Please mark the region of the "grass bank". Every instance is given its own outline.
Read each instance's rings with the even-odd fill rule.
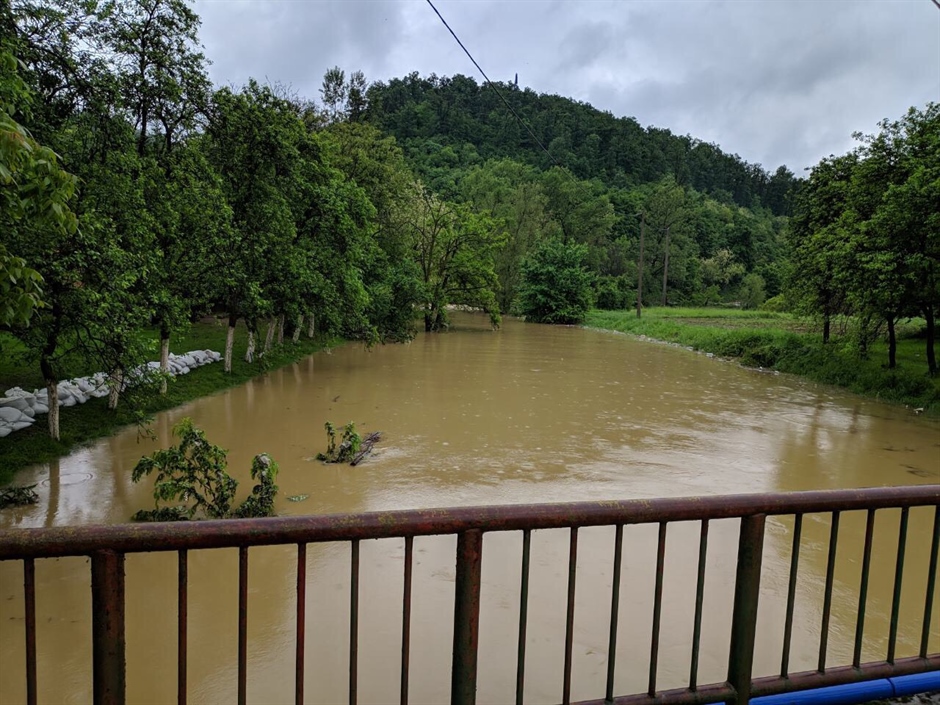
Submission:
[[[0,487],[11,482],[17,470],[30,465],[48,461],[64,455],[82,444],[110,434],[147,416],[240,384],[265,372],[291,363],[312,353],[339,342],[335,339],[304,337],[296,344],[289,341],[268,353],[263,363],[246,363],[243,358],[247,341],[247,332],[240,326],[237,332],[232,373],[226,375],[221,362],[203,366],[170,381],[167,394],[160,396],[155,388],[152,393],[140,394],[135,409],[124,403],[115,411],[107,410],[107,398],[91,399],[85,404],[61,409],[60,423],[61,441],[53,441],[48,435],[45,416],[40,416],[33,426],[0,439]],[[2,341],[3,353],[0,359],[0,393],[13,386],[33,389],[43,386],[37,365],[31,365],[16,349],[8,337]],[[185,334],[171,340],[171,352],[178,354],[197,349],[225,350],[226,325],[222,321],[214,323],[197,323]],[[69,374],[75,376],[95,372],[77,365]]]
[[[860,359],[849,337],[835,338],[825,347],[811,322],[783,313],[726,309],[652,308],[644,310],[642,319],[637,319],[634,311],[591,311],[585,322],[586,326],[645,336],[738,360],[744,365],[800,375],[817,382],[839,386],[872,398],[922,408],[931,416],[940,416],[940,378],[931,378],[928,374],[924,341],[916,337],[917,325],[901,330],[897,353],[898,368],[892,371],[886,368],[887,354],[885,342],[873,344],[867,359]]]

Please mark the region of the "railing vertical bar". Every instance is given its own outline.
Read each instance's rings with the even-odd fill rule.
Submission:
[[[856,631],[853,658],[853,666],[857,669],[860,665],[864,630],[864,626],[871,561],[871,555],[875,515],[875,510],[869,509],[867,513],[865,538],[864,543],[857,615]]]
[[[709,519],[703,519],[701,523],[696,592],[695,612],[694,619],[689,689],[693,691],[697,689],[697,679],[701,633],[707,551],[707,543],[709,523]]]
[[[570,700],[572,665],[573,633],[574,621],[577,563],[577,550],[578,528],[573,526],[570,530],[568,575],[567,606],[565,648],[564,663],[563,694],[562,705],[569,705]]]
[[[789,658],[791,642],[797,580],[801,542],[801,535],[803,515],[798,513],[794,515],[793,540],[792,540],[786,612],[782,652],[780,678],[786,678],[789,673]]]
[[[126,692],[125,592],[125,554],[107,550],[97,550],[91,554],[93,665],[93,702],[97,705],[119,705],[125,702]]]
[[[300,542],[297,546],[296,591],[296,634],[295,657],[295,705],[302,705],[304,700],[305,670],[305,625],[306,621],[305,614],[306,590],[306,553],[307,545]]]
[[[188,629],[188,552],[185,548],[178,551],[178,596],[177,675],[177,699],[178,705],[185,705],[187,701],[187,677],[188,655],[187,649],[188,645],[187,633]]]
[[[729,660],[728,682],[735,690],[734,702],[738,705],[747,705],[750,699],[757,616],[759,603],[761,570],[765,522],[766,515],[760,514],[741,518],[733,608]]]
[[[531,529],[524,529],[523,534],[520,597],[520,610],[518,634],[516,687],[516,705],[523,705],[524,699],[525,662],[528,600],[531,542]]]
[[[356,705],[358,696],[358,659],[359,589],[360,543],[359,539],[353,539],[351,543],[351,573],[350,606],[349,660],[349,693],[348,700],[350,705]]]
[[[608,664],[606,690],[605,697],[607,701],[613,701],[616,659],[617,633],[618,629],[623,549],[623,535],[624,527],[621,523],[616,526],[614,554],[612,590],[611,596],[610,627],[608,654]]]
[[[828,555],[821,628],[819,651],[817,669],[820,673],[824,673],[826,669],[829,629],[836,557],[838,542],[838,536],[841,512],[833,510],[831,520]]]
[[[26,692],[28,705],[36,705],[37,699],[36,633],[35,584],[35,564],[33,558],[25,558],[23,562],[24,576],[24,610],[26,649]]]
[[[247,698],[247,628],[248,606],[248,549],[245,545],[239,548],[239,595],[238,618],[238,701],[239,705],[245,705]]]
[[[474,705],[476,697],[477,663],[478,652],[483,532],[476,528],[458,534],[457,542],[454,621],[454,634],[451,689],[451,705]]]
[[[897,635],[905,554],[909,515],[909,507],[903,507],[901,511],[894,587],[887,656],[886,660],[890,663],[894,664]]]
[[[932,606],[936,584],[938,561],[938,552],[940,552],[940,504],[935,509],[933,528],[933,536],[929,561],[922,633],[920,650],[919,654],[921,659],[927,657],[928,646],[932,613]]]
[[[400,705],[407,705],[409,696],[410,637],[413,552],[414,536],[405,536],[405,547],[403,573],[403,605],[402,628],[401,661],[400,690]]]
[[[660,522],[659,526],[656,571],[653,616],[651,640],[648,693],[650,698],[655,697],[658,666],[658,657],[660,634],[662,603],[662,595],[664,568],[664,560],[667,526],[667,522]]]

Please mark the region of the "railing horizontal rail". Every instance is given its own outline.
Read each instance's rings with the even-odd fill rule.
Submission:
[[[343,541],[462,533],[473,530],[489,532],[737,518],[759,514],[776,515],[921,506],[940,503],[940,485],[798,492],[783,494],[749,494],[547,504],[507,505],[251,519],[28,529],[10,529],[0,537],[0,560],[85,555],[102,550],[126,553]]]
[[[552,504],[510,505],[259,519],[10,530],[0,533],[0,560],[23,560],[27,702],[36,702],[35,559],[89,555],[92,563],[93,688],[95,703],[125,702],[125,555],[146,552],[178,552],[178,609],[177,702],[185,704],[187,697],[188,550],[239,547],[237,702],[247,702],[248,664],[248,585],[249,547],[293,544],[296,548],[295,703],[304,702],[307,543],[351,542],[348,703],[354,705],[358,699],[360,540],[404,537],[400,702],[408,703],[409,685],[412,563],[415,536],[453,535],[457,537],[451,702],[472,705],[476,697],[484,533],[522,531],[523,536],[516,674],[516,703],[524,701],[527,610],[532,530],[569,529],[567,613],[565,625],[562,703],[570,703],[578,569],[578,528],[605,526],[615,530],[606,699],[581,701],[580,705],[690,705],[723,702],[745,705],[754,697],[940,670],[940,653],[928,654],[940,548],[940,485],[824,491]],[[647,692],[615,697],[616,651],[625,525],[659,524]],[[671,522],[700,522],[699,545],[689,687],[657,691],[667,531]],[[709,520],[740,519],[726,682],[697,685],[708,540]],[[766,517],[793,516],[793,527],[780,676],[754,678],[752,673],[762,568]],[[830,519],[817,671],[788,673],[803,519],[813,513]],[[840,515],[850,511],[867,511],[852,666],[827,667],[828,636]],[[890,630],[886,660],[860,664],[876,510],[900,510],[893,582]],[[922,624],[918,624],[919,657],[895,658],[910,507],[934,506]]]

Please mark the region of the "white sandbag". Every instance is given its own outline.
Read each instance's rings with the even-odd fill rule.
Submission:
[[[0,422],[9,425],[15,424],[24,420],[28,420],[29,424],[33,421],[27,415],[20,410],[9,406],[2,406],[0,409]]]

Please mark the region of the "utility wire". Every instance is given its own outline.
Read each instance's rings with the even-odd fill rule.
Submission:
[[[488,84],[496,93],[514,117],[528,132],[537,145],[546,153],[553,163],[560,165],[554,157],[538,139],[531,128],[526,123],[517,113],[491,80],[488,77],[479,64],[470,53],[453,30],[439,12],[431,0],[426,0],[427,3],[439,18],[461,48],[467,55]]]

